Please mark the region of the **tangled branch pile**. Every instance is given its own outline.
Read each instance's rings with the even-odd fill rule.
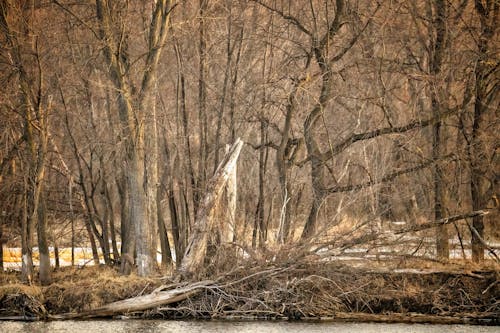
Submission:
[[[338,318],[347,318],[346,313],[377,315],[401,314],[408,316],[413,314],[497,320],[500,314],[498,272],[477,272],[476,274],[435,272],[426,274],[414,273],[377,272],[357,269],[336,263],[313,261],[288,266],[250,267],[243,267],[222,278],[215,284],[207,286],[197,296],[184,300],[174,307],[159,307],[147,315],[170,318],[189,317],[201,318],[256,317],[269,319]]]
[[[173,281],[169,278],[146,279],[135,277],[122,277],[114,270],[106,267],[92,268],[71,272],[73,279],[68,279],[68,273],[61,274],[61,282],[43,288],[22,286],[22,290],[7,284],[0,288],[0,316],[22,316],[26,318],[51,318],[55,319],[84,318],[121,315],[133,317],[177,319],[181,318],[242,319],[254,318],[265,319],[325,319],[454,323],[473,322],[498,324],[500,309],[498,270],[416,271],[379,270],[356,268],[337,262],[327,262],[309,258],[294,262],[258,262],[249,260],[228,273],[219,274],[218,279],[194,283]]]

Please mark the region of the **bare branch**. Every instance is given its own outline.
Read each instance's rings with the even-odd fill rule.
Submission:
[[[418,171],[424,169],[441,160],[449,158],[454,155],[448,155],[436,161],[437,160],[430,160],[426,162],[419,165],[390,173],[378,179],[373,179],[367,182],[359,184],[342,186],[335,186],[325,189],[326,192],[331,193],[358,191],[365,188],[379,184],[391,181],[400,176]]]
[[[375,138],[383,135],[407,132],[414,129],[421,128],[431,125],[443,120],[448,117],[458,113],[458,108],[452,108],[445,112],[425,120],[416,120],[403,126],[382,128],[367,132],[352,135],[333,147],[332,149],[322,154],[320,158],[323,162],[330,160],[335,155],[339,154],[356,142]],[[308,161],[302,161],[303,163]]]
[[[282,17],[284,19],[290,22],[300,30],[306,34],[311,37],[313,36],[311,32],[295,17],[291,15],[286,14],[282,11],[272,7],[264,3],[259,0],[250,0],[252,1],[267,9],[272,12],[276,13]]]
[[[462,214],[456,215],[440,219],[435,221],[429,222],[422,224],[408,227],[397,231],[393,233],[397,234],[402,234],[404,233],[420,231],[452,223],[457,221],[475,217],[482,216],[489,214],[489,210],[480,210]]]

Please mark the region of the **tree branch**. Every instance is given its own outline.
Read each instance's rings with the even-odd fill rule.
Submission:
[[[26,140],[26,136],[22,135],[21,137],[17,139],[17,140],[12,147],[8,152],[3,158],[0,164],[0,175],[2,175],[4,169],[7,164],[8,163],[13,159],[21,144]]]
[[[306,34],[311,37],[313,36],[311,32],[304,26],[303,26],[297,18],[291,15],[287,15],[282,11],[272,7],[264,3],[259,0],[250,0],[252,1],[267,9],[272,12],[276,13],[282,17],[284,19],[290,22],[300,30]]]
[[[403,126],[382,128],[367,132],[352,135],[333,147],[331,150],[321,154],[320,158],[324,163],[334,157],[333,156],[341,153],[351,145],[357,142],[370,139],[387,134],[403,133],[414,129],[421,128],[434,124],[454,114],[458,111],[458,108],[454,108],[428,119],[424,120],[416,120]],[[303,163],[307,162],[307,160],[302,162]]]
[[[394,232],[394,234],[402,234],[404,233],[420,231],[452,223],[457,221],[475,217],[482,216],[489,214],[489,210],[480,210],[462,214],[456,215],[448,217],[418,225],[411,226]]]
[[[383,183],[390,181],[400,176],[418,171],[426,168],[433,164],[439,162],[435,160],[429,160],[429,161],[413,167],[393,172],[386,175],[379,179],[371,180],[367,182],[359,184],[342,186],[335,186],[328,188],[324,189],[326,192],[331,193],[358,191],[364,188]],[[448,155],[438,160],[450,158],[455,155]]]

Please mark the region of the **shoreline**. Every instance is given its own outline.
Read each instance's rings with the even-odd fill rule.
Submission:
[[[245,321],[266,320],[322,322],[432,323],[441,324],[500,325],[500,305],[498,299],[500,294],[499,273],[498,269],[468,270],[439,270],[423,273],[411,270],[394,272],[388,269],[376,271],[341,264],[311,261],[298,263],[294,265],[277,264],[241,266],[229,273],[224,273],[211,280],[175,280],[173,276],[160,276],[153,278],[140,278],[134,275],[122,276],[113,268],[102,266],[66,269],[54,272],[54,282],[48,286],[30,286],[20,283],[17,272],[0,273],[0,320],[62,320],[67,319],[90,320],[94,318],[121,319],[214,320]]]

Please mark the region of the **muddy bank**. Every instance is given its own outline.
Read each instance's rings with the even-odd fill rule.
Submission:
[[[248,319],[252,318],[300,320],[321,319],[402,322],[470,323],[499,324],[500,308],[499,271],[488,269],[473,271],[460,270],[433,272],[401,272],[361,269],[335,263],[308,262],[289,265],[250,265],[238,267],[231,272],[221,275],[184,299],[167,305],[154,306],[147,310],[120,314],[130,317],[176,319],[187,318]],[[75,314],[84,313],[113,302],[149,294],[160,288],[166,290],[188,286],[189,282],[179,282],[163,277],[145,279],[134,276],[124,277],[111,267],[90,267],[82,269],[67,268],[55,273],[53,284],[47,287],[29,286],[20,283],[18,273],[2,273],[0,277],[0,317],[14,319],[51,319],[60,314]]]

